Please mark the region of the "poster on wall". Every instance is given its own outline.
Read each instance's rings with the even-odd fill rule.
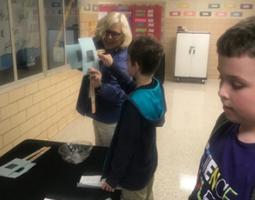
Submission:
[[[145,35],[152,35],[156,37],[156,38],[160,40],[161,36],[161,23],[162,7],[158,5],[148,5],[150,6],[144,5],[138,5],[140,6],[135,5],[130,8],[132,15],[131,20],[131,24],[132,32],[134,36]]]
[[[124,5],[107,4],[103,5],[99,5],[99,16],[103,16],[107,13],[112,11],[121,12],[125,14],[130,24],[133,36],[146,35],[152,35],[156,37],[156,38],[160,40],[161,38],[161,22],[162,10],[162,6],[158,5]]]

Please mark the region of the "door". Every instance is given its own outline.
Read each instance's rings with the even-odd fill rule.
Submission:
[[[191,77],[206,78],[207,74],[208,53],[209,45],[209,40],[210,34],[206,33],[195,33],[197,34],[193,34],[193,40],[192,38],[194,48],[192,48],[191,57],[191,66],[190,75]]]
[[[177,36],[176,48],[175,63],[175,70],[174,75],[177,77],[189,77],[191,72],[190,73],[191,67],[191,53],[190,49],[193,45],[192,44],[192,35],[194,34],[186,33],[178,33]]]

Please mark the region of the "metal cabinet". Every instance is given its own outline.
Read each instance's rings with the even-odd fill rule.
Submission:
[[[176,48],[175,63],[174,76],[177,81],[183,80],[187,80],[191,79],[192,80],[197,79],[204,83],[207,78],[207,67],[208,59],[209,45],[210,33],[192,32],[181,32],[177,34]]]

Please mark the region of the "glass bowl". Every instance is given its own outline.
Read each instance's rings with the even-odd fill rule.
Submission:
[[[91,142],[85,141],[81,141],[83,142],[77,142],[65,143],[60,146],[59,145],[58,151],[59,153],[65,161],[70,162],[68,163],[78,164],[82,162],[87,158],[88,158],[90,154],[93,147]]]

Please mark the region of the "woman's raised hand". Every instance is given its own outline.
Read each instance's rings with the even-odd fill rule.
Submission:
[[[98,55],[99,59],[103,62],[104,65],[108,67],[112,66],[113,62],[113,58],[112,58],[111,54],[105,54],[99,53]]]

